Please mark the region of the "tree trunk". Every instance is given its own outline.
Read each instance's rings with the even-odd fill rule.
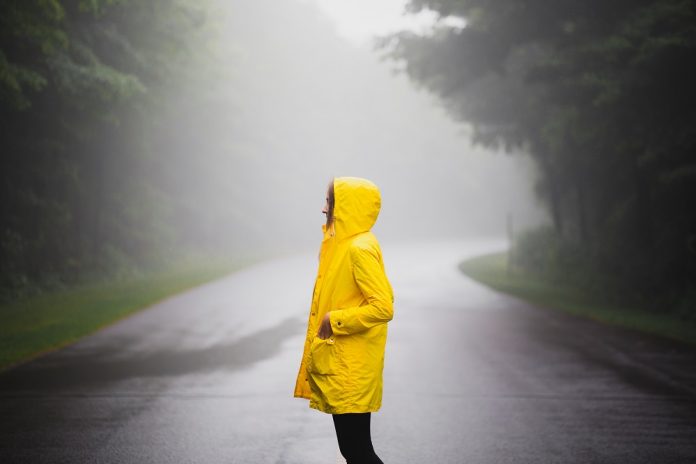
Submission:
[[[576,203],[578,218],[578,222],[580,239],[583,244],[586,244],[588,240],[588,235],[586,209],[586,196],[584,186],[584,180],[580,177],[575,177]]]
[[[560,190],[558,186],[554,170],[548,154],[544,149],[537,150],[542,172],[548,186],[549,201],[554,228],[559,236],[562,236],[564,232],[564,227],[563,218],[561,212]]]
[[[655,259],[655,244],[652,215],[652,202],[650,189],[647,176],[644,170],[634,163],[633,168],[636,204],[635,212],[636,216],[635,224],[636,230],[636,235],[639,246],[644,247],[650,263],[653,263]]]

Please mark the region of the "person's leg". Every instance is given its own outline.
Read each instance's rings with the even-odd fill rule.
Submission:
[[[333,420],[335,429],[340,452],[347,462],[352,451],[351,443],[354,442],[349,435],[351,434],[350,422],[346,414],[333,414]]]
[[[370,425],[371,413],[349,413],[347,414],[339,414],[333,415],[333,419],[340,451],[346,460],[348,464],[383,464],[379,457],[375,454],[371,440]]]

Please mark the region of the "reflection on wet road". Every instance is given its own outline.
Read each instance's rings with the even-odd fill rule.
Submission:
[[[438,242],[392,246],[382,243],[387,271],[395,291],[395,316],[390,326],[385,365],[383,409],[373,416],[373,439],[384,463],[610,463],[696,462],[696,349],[610,327],[531,306],[480,286],[458,272],[456,265],[462,258],[501,247],[495,242]],[[262,263],[165,301],[63,349],[0,375],[0,462],[275,463],[319,464],[335,461],[336,447],[331,417],[309,409],[306,401],[292,398],[316,264],[315,253]]]

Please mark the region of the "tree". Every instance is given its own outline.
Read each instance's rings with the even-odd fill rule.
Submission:
[[[696,255],[692,247],[696,237],[696,211],[686,198],[696,198],[695,139],[696,92],[693,84],[696,73],[696,2],[686,0],[621,1],[613,2],[563,0],[551,3],[532,0],[411,0],[409,10],[434,9],[442,18],[452,14],[466,20],[463,30],[441,27],[433,36],[420,36],[404,31],[382,42],[394,59],[405,61],[405,71],[417,82],[438,96],[454,117],[472,124],[474,141],[489,146],[522,147],[535,158],[542,174],[537,189],[549,204],[556,231],[565,243],[581,246],[593,272],[603,275],[625,294],[638,288],[644,299],[685,294],[696,278]]]

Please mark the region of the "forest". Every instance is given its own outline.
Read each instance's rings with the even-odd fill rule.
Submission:
[[[428,37],[406,31],[383,38],[378,46],[416,83],[436,95],[452,117],[473,126],[473,140],[480,145],[530,153],[539,171],[535,189],[550,213],[553,225],[517,234],[513,259],[516,266],[615,299],[662,312],[674,313],[693,320],[696,314],[696,76],[696,2],[687,0],[623,0],[608,2],[594,0],[545,2],[536,0],[410,0],[408,11],[434,10],[443,18],[452,16],[465,19],[465,27],[442,27]]]
[[[0,295],[6,300],[48,289],[164,266],[176,256],[192,253],[219,253],[220,231],[247,231],[237,247],[252,250],[267,228],[240,208],[253,175],[264,176],[267,158],[242,122],[234,130],[209,109],[245,108],[280,122],[306,120],[306,134],[290,126],[280,136],[255,125],[253,130],[271,146],[307,137],[314,121],[302,112],[308,97],[298,94],[291,107],[263,105],[245,100],[245,90],[269,94],[283,86],[266,70],[273,57],[267,57],[244,83],[222,74],[220,53],[210,46],[216,28],[213,1],[27,0],[0,3],[0,112],[2,139],[0,258]],[[453,120],[472,128],[472,142],[483,147],[530,155],[538,171],[534,189],[550,214],[550,225],[517,232],[513,252],[514,266],[621,301],[690,318],[696,317],[696,79],[696,2],[687,0],[560,0],[552,3],[535,0],[410,0],[407,12],[434,11],[442,18],[459,17],[463,26],[438,26],[429,34],[404,31],[383,36],[374,47],[422,89],[435,96]],[[201,170],[199,148],[205,139],[219,139],[218,160]],[[197,186],[218,184],[235,188],[236,204],[218,194],[196,198]],[[358,73],[323,64],[348,79],[360,79]],[[332,88],[325,89],[337,106],[349,107]],[[308,71],[296,78],[322,80]],[[333,63],[331,55],[317,55],[316,60]],[[225,96],[214,84],[227,80]],[[244,29],[244,18],[237,18],[236,28]],[[257,39],[259,51],[270,46]],[[274,10],[264,3],[264,15]],[[310,116],[323,117],[319,108]],[[215,208],[199,208],[201,201]]]
[[[192,76],[186,70],[193,58],[191,51],[205,38],[203,4],[176,0],[133,2],[121,0],[29,0],[2,2],[0,14],[0,130],[2,134],[0,273],[3,299],[9,299],[44,288],[57,288],[79,282],[111,277],[137,267],[161,265],[170,251],[186,245],[185,231],[169,227],[172,214],[187,214],[187,207],[174,184],[153,184],[151,173],[162,168],[168,156],[157,144],[169,103],[164,95]]]

